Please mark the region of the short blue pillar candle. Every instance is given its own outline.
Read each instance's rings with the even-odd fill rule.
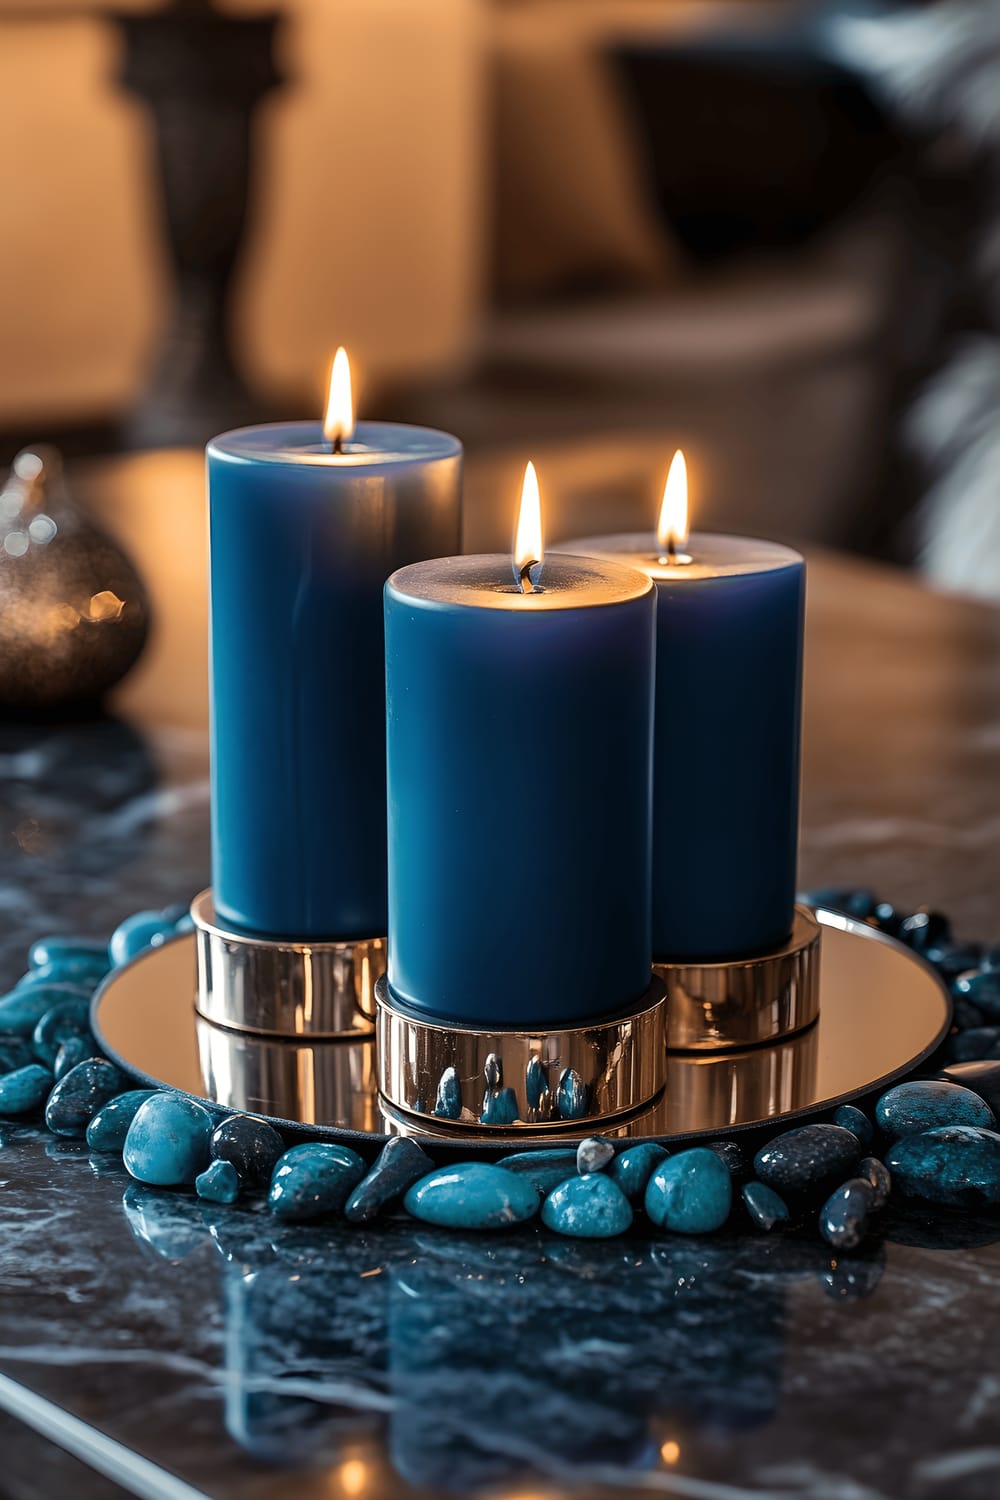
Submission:
[[[388,574],[405,563],[457,550],[460,527],[461,445],[453,436],[421,428],[362,422],[338,452],[331,452],[319,422],[242,429],[216,438],[208,446],[211,592],[212,842],[214,906],[221,922],[273,938],[345,939],[383,935],[386,924],[383,585]]]
[[[521,594],[505,556],[473,556],[416,564],[392,575],[385,590],[389,868],[388,984],[395,999],[425,1018],[500,1027],[569,1026],[623,1009],[641,999],[650,981],[651,744],[655,593],[648,577],[615,563],[551,555],[540,576],[540,590]]]
[[[683,554],[667,557],[652,534],[608,536],[565,542],[566,551],[610,558],[644,570],[655,582],[658,596],[654,784],[653,957],[665,961],[717,961],[767,950],[786,941],[793,925],[798,826],[801,694],[805,568],[802,556],[785,546],[743,537],[696,533],[684,541]]]

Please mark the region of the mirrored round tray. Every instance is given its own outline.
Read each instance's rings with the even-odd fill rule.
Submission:
[[[603,1132],[615,1136],[664,1138],[730,1132],[811,1113],[874,1090],[912,1069],[933,1050],[950,1026],[951,1001],[939,977],[909,949],[860,922],[826,910],[815,912],[823,927],[819,1019],[806,1030],[779,1043],[736,1052],[670,1054],[666,1089],[650,1108],[626,1120],[609,1121]],[[300,1042],[233,1032],[207,1022],[194,1011],[195,938],[184,935],[150,951],[113,973],[95,997],[92,1024],[107,1054],[140,1083],[175,1088],[212,1104],[266,1116],[287,1129],[306,1128],[313,1137],[382,1139],[404,1133],[467,1152],[545,1143],[537,1133],[506,1136],[395,1118],[377,1093],[373,1039]],[[545,1133],[548,1140],[574,1140],[593,1132],[593,1123]]]

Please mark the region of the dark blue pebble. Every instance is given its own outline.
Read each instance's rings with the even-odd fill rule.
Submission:
[[[460,1085],[456,1071],[453,1067],[448,1067],[442,1073],[437,1086],[434,1113],[438,1118],[458,1120],[461,1116],[462,1107]]]
[[[873,1209],[873,1191],[870,1183],[864,1178],[855,1178],[847,1181],[832,1193],[823,1206],[819,1216],[819,1228],[821,1236],[835,1249],[840,1250],[857,1248],[868,1233],[869,1217]]]
[[[1000,1117],[1000,1060],[981,1060],[950,1064],[942,1070],[940,1076],[948,1081],[956,1083],[976,1093],[988,1103],[996,1116]]]
[[[292,1148],[283,1154],[274,1171],[269,1196],[269,1208],[281,1220],[300,1220],[340,1213],[354,1188],[365,1175],[366,1167],[362,1158],[347,1147],[330,1143],[306,1143]]]
[[[226,1117],[217,1127],[211,1136],[210,1152],[213,1159],[226,1161],[232,1164],[242,1184],[250,1187],[269,1186],[275,1167],[285,1150],[285,1143],[276,1129],[265,1120],[246,1114],[237,1114]]]
[[[720,1140],[705,1143],[706,1148],[714,1152],[727,1168],[732,1178],[739,1179],[749,1176],[746,1156],[742,1148],[735,1140]]]
[[[748,1213],[756,1225],[765,1231],[769,1231],[777,1225],[787,1222],[790,1216],[788,1207],[782,1198],[767,1185],[757,1181],[752,1181],[745,1184],[742,1189],[742,1199]]]
[[[497,1164],[514,1173],[526,1177],[539,1195],[543,1197],[576,1171],[576,1152],[570,1148],[551,1148],[517,1153],[501,1158]]]
[[[669,1157],[656,1167],[648,1182],[644,1200],[646,1213],[655,1225],[676,1232],[690,1234],[710,1233],[722,1226],[729,1215],[732,1198],[731,1176],[717,1154],[709,1149],[696,1147]]]
[[[995,1126],[994,1115],[988,1104],[976,1094],[954,1083],[938,1080],[915,1080],[900,1084],[886,1091],[878,1100],[875,1113],[878,1126],[888,1137],[897,1138],[940,1126],[956,1124],[971,1125],[991,1129]]]
[[[990,1026],[966,1029],[954,1034],[948,1038],[945,1049],[950,1061],[961,1062],[988,1059],[1000,1059],[1000,1027]]]
[[[861,1144],[853,1132],[834,1124],[821,1123],[797,1127],[776,1137],[756,1153],[754,1164],[758,1178],[781,1195],[818,1197],[851,1172],[862,1154]]]
[[[156,1091],[144,1089],[117,1094],[99,1109],[88,1124],[86,1134],[87,1144],[91,1150],[99,1152],[122,1152],[129,1128],[139,1108]]]
[[[48,1069],[39,1064],[30,1064],[6,1074],[0,1080],[0,1116],[11,1117],[32,1112],[43,1103],[52,1087],[52,1075]]]
[[[71,1071],[82,1062],[100,1056],[99,1048],[90,1033],[68,1037],[60,1046],[55,1058],[53,1069],[54,1080],[57,1084]]]
[[[489,1090],[485,1094],[479,1120],[483,1125],[497,1126],[505,1126],[513,1124],[518,1119],[518,1107],[516,1095],[511,1087],[504,1087],[494,1090]]]
[[[565,1120],[575,1120],[583,1117],[587,1109],[586,1089],[579,1075],[575,1070],[566,1068],[563,1072],[559,1080],[555,1095],[556,1112],[559,1118]]]
[[[171,1092],[155,1092],[139,1106],[128,1129],[123,1150],[123,1160],[128,1171],[137,1180],[152,1186],[170,1187],[192,1184],[209,1163],[209,1142],[213,1126],[212,1117],[206,1109],[195,1101]]]
[[[965,972],[979,967],[982,955],[981,945],[948,943],[928,948],[924,954],[925,959],[934,965],[945,979],[953,980]]]
[[[165,919],[162,911],[144,910],[129,916],[115,929],[108,946],[111,963],[115,967],[121,966],[149,948],[161,945],[169,937],[173,935],[173,924]]]
[[[636,1204],[643,1201],[648,1182],[654,1170],[669,1154],[666,1148],[654,1142],[643,1142],[628,1147],[615,1157],[608,1170],[608,1175],[617,1185],[631,1203]]]
[[[858,1166],[857,1175],[867,1181],[872,1189],[873,1196],[872,1207],[873,1211],[880,1211],[889,1200],[892,1184],[891,1175],[882,1160],[869,1156],[862,1159]]]
[[[86,1036],[90,1029],[90,1002],[80,999],[71,999],[54,1006],[41,1017],[34,1030],[32,1040],[37,1059],[47,1066],[52,1066],[60,1046],[72,1036]]]
[[[354,1189],[346,1203],[344,1213],[347,1220],[354,1223],[365,1223],[375,1218],[388,1207],[402,1198],[408,1188],[422,1177],[433,1171],[434,1163],[415,1141],[402,1137],[393,1137],[385,1145],[368,1173]]]
[[[894,1187],[906,1196],[949,1205],[975,1207],[1000,1203],[1000,1134],[973,1126],[951,1125],[904,1137],[895,1143],[887,1154],[885,1163],[892,1176]]]
[[[872,914],[872,920],[884,931],[893,936],[897,936],[903,919],[902,915],[895,910],[891,903],[881,902],[876,904]]]
[[[952,1017],[954,1026],[960,1030],[970,1030],[978,1028],[984,1024],[985,1018],[975,1005],[962,997],[953,997],[952,1004]]]
[[[633,1216],[630,1204],[618,1185],[606,1174],[599,1172],[576,1175],[556,1187],[544,1200],[541,1210],[542,1221],[550,1230],[572,1238],[610,1238],[624,1233],[631,1225]]]
[[[899,927],[899,938],[920,953],[951,941],[951,927],[949,921],[943,914],[931,911],[921,910],[905,918]]]
[[[222,1159],[215,1159],[195,1178],[195,1187],[198,1197],[211,1202],[228,1205],[236,1202],[239,1194],[240,1182],[236,1169],[230,1161]]]
[[[458,1229],[489,1230],[509,1227],[532,1218],[539,1211],[540,1197],[527,1177],[486,1162],[466,1162],[439,1168],[422,1178],[407,1190],[403,1206],[412,1217],[434,1225]]]
[[[116,1067],[104,1059],[90,1059],[77,1065],[58,1082],[49,1097],[45,1113],[46,1125],[52,1133],[63,1136],[82,1137],[92,1116],[116,1094],[125,1091],[127,1081]]]
[[[992,1022],[1000,1022],[1000,970],[991,969],[960,975],[953,984],[953,994],[957,1005],[959,1001],[966,1001],[982,1016]]]
[[[42,937],[34,942],[28,952],[28,968],[35,971],[47,969],[56,962],[78,962],[89,973],[101,976],[111,967],[107,943],[85,937],[67,936]]]
[[[47,1012],[66,1001],[77,999],[89,1003],[90,995],[88,990],[77,985],[24,982],[0,999],[0,1033],[22,1037],[31,1037],[39,1022]]]
[[[0,1037],[0,1075],[29,1065],[36,1060],[33,1048],[27,1041],[18,1038]]]
[[[864,920],[874,913],[876,905],[875,893],[866,888],[851,888],[827,887],[816,889],[805,894],[802,898],[810,906],[831,909]]]
[[[849,1104],[838,1107],[834,1115],[833,1123],[852,1132],[856,1136],[862,1147],[869,1147],[874,1139],[874,1128],[871,1122],[863,1112],[855,1106]]]

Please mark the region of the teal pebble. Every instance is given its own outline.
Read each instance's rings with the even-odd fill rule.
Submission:
[[[855,1106],[848,1104],[839,1107],[834,1114],[833,1122],[842,1128],[850,1131],[855,1135],[862,1146],[866,1148],[871,1145],[874,1139],[874,1128],[871,1122],[863,1112]]]
[[[109,966],[106,951],[102,957],[88,958],[81,956],[68,956],[54,959],[50,962],[28,970],[20,983],[71,983],[91,990],[95,989],[108,972]]]
[[[434,1109],[434,1116],[445,1119],[459,1119],[461,1115],[461,1090],[456,1070],[452,1067],[448,1067],[442,1073],[438,1084]]]
[[[290,1148],[280,1159],[275,1167],[268,1199],[271,1211],[281,1220],[302,1220],[341,1212],[352,1191],[365,1175],[366,1169],[363,1159],[348,1147],[327,1143],[307,1143]]]
[[[539,1196],[543,1197],[576,1171],[576,1151],[565,1148],[551,1148],[516,1153],[501,1158],[497,1164],[507,1170],[525,1177],[532,1185]]]
[[[7,1074],[0,1079],[0,1116],[10,1117],[28,1113],[36,1109],[43,1103],[52,1087],[53,1079],[48,1069],[38,1064],[30,1064]]]
[[[168,937],[173,935],[173,927],[160,911],[145,910],[128,917],[114,930],[109,945],[109,954],[113,966],[118,967],[128,962],[149,948],[161,945]]]
[[[905,1196],[958,1207],[1000,1204],[1000,1134],[974,1126],[951,1125],[904,1137],[895,1143],[884,1159],[894,1185]]]
[[[134,1090],[119,1094],[102,1106],[88,1123],[86,1134],[87,1143],[91,1150],[99,1152],[122,1152],[129,1128],[140,1107],[156,1091],[150,1090]]]
[[[631,1225],[633,1216],[632,1209],[620,1187],[606,1174],[599,1172],[578,1175],[557,1186],[544,1200],[541,1211],[542,1222],[553,1232],[575,1238],[610,1238],[624,1233]]]
[[[819,1230],[823,1239],[835,1249],[856,1249],[867,1235],[869,1215],[873,1208],[873,1191],[870,1183],[862,1178],[855,1178],[848,1181],[831,1194],[821,1209],[819,1217]]]
[[[790,1215],[788,1207],[780,1195],[766,1185],[757,1181],[752,1181],[745,1184],[742,1189],[742,1200],[750,1217],[759,1228],[769,1231],[777,1225],[788,1222]]]
[[[76,1035],[68,1038],[61,1044],[55,1058],[53,1069],[55,1082],[59,1083],[71,1071],[82,1062],[99,1056],[99,1050],[93,1037]]]
[[[111,966],[107,944],[93,939],[77,937],[49,936],[34,941],[28,953],[28,968],[35,971],[47,969],[58,963],[75,963],[79,965],[79,972],[96,973],[100,978]]]
[[[876,1105],[876,1120],[881,1130],[894,1139],[947,1125],[965,1125],[992,1129],[996,1122],[990,1106],[977,1094],[957,1084],[938,1080],[918,1080],[900,1084],[883,1094]]]
[[[857,1170],[857,1175],[868,1183],[872,1190],[872,1211],[881,1210],[889,1200],[892,1187],[891,1175],[881,1160],[870,1156],[862,1159]]]
[[[642,1202],[649,1179],[655,1169],[669,1154],[666,1148],[654,1142],[645,1142],[628,1147],[616,1157],[610,1166],[608,1175],[618,1186],[630,1202],[636,1204]]]
[[[235,1168],[228,1160],[216,1159],[202,1172],[196,1177],[195,1186],[198,1197],[216,1203],[228,1205],[236,1202],[239,1192],[239,1178]]]
[[[173,1093],[153,1093],[137,1110],[128,1130],[123,1150],[123,1160],[128,1171],[137,1180],[153,1186],[191,1185],[208,1164],[213,1120],[208,1111],[194,1101]]]
[[[587,1104],[586,1090],[581,1079],[574,1069],[565,1069],[559,1080],[555,1095],[556,1112],[562,1120],[572,1120],[581,1118],[586,1114]]]
[[[47,1066],[51,1067],[62,1044],[73,1036],[84,1036],[90,1032],[90,1003],[82,999],[71,999],[54,1006],[41,1017],[34,1030],[32,1040],[37,1059]]]
[[[512,1125],[518,1118],[518,1107],[516,1095],[513,1089],[508,1087],[486,1092],[480,1116],[480,1122],[485,1125],[496,1126]]]
[[[79,1000],[89,1003],[90,995],[88,990],[78,985],[35,982],[31,979],[25,979],[15,989],[0,999],[0,1033],[22,1037],[31,1037],[36,1027],[47,1012],[66,1001]]]
[[[961,975],[953,984],[953,992],[957,999],[963,999],[972,1002],[980,1013],[989,1020],[995,1022],[1000,1021],[1000,970],[990,969]]]
[[[646,1189],[645,1210],[654,1224],[675,1232],[695,1234],[712,1232],[724,1224],[730,1212],[732,1193],[730,1174],[718,1156],[708,1148],[693,1148],[666,1159],[653,1172]]]
[[[414,1141],[404,1137],[393,1137],[387,1142],[369,1172],[354,1189],[345,1206],[345,1216],[350,1223],[363,1223],[372,1220],[391,1204],[399,1200],[410,1186],[433,1169],[433,1161]]]
[[[410,1215],[425,1222],[447,1228],[482,1230],[504,1228],[530,1219],[537,1213],[540,1205],[539,1195],[526,1177],[496,1165],[480,1162],[468,1162],[441,1168],[425,1176],[409,1189],[404,1199],[404,1206]]]
[[[23,1039],[0,1037],[0,1075],[29,1065],[36,1061],[33,1047]]]
[[[106,1102],[125,1089],[125,1079],[116,1067],[104,1059],[92,1058],[78,1064],[58,1082],[50,1095],[46,1106],[45,1119],[48,1129],[54,1134],[71,1137],[83,1137],[90,1120]]]

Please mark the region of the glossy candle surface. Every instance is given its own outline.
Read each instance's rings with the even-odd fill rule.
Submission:
[[[616,563],[549,555],[541,575],[542,592],[521,595],[513,584],[509,557],[448,558],[404,568],[390,579],[385,590],[389,839],[389,984],[398,1002],[441,1019],[499,1026],[571,1025],[622,1009],[641,997],[650,980],[650,842],[654,591],[647,578]]]
[[[749,538],[695,533],[683,548],[691,563],[661,564],[655,538],[649,533],[567,541],[565,550],[611,558],[645,571],[657,584],[656,724],[654,766],[653,948],[655,959],[721,959],[782,944],[791,930],[796,882],[803,623],[805,567],[802,556],[785,546]]]
[[[460,524],[461,444],[446,433],[396,425],[360,423],[341,454],[331,454],[318,422],[243,429],[217,437],[208,446],[211,594],[212,801],[213,890],[220,921],[271,936],[337,939],[383,935],[386,923],[383,583],[402,564],[458,548]]]

